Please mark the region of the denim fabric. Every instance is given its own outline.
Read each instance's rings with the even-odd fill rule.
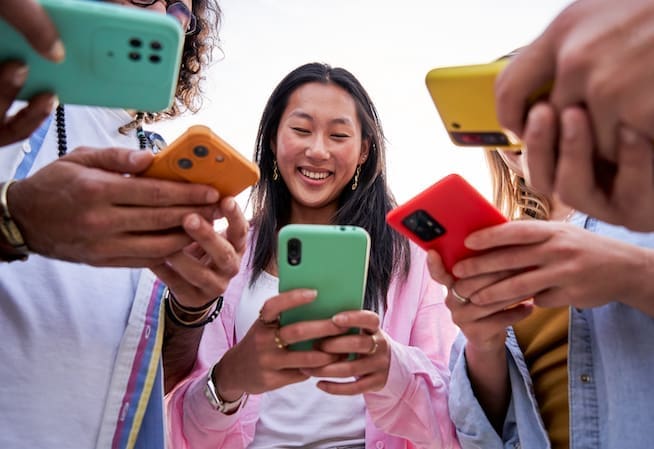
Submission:
[[[653,443],[649,431],[654,423],[654,384],[651,380],[654,369],[654,318],[617,301],[600,307],[582,310],[570,308],[569,353],[570,449],[650,449]],[[509,327],[506,341],[512,397],[501,437],[491,426],[475,397],[468,378],[464,354],[465,338],[462,334],[458,336],[451,354],[451,388],[449,402],[451,416],[455,424],[462,448],[509,448],[544,449],[551,447],[540,416],[527,367],[513,331]],[[574,220],[592,232],[644,247],[654,248],[654,233],[634,233],[622,227],[609,225],[578,213]]]

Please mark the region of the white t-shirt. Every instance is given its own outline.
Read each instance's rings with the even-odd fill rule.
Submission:
[[[260,405],[260,411],[253,442],[249,445],[249,449],[260,449],[301,448],[321,449],[359,445],[363,448],[365,429],[365,404],[362,395],[350,396],[329,395],[316,387],[317,378],[311,378],[303,382],[294,384],[263,394]],[[278,294],[278,279],[264,271],[252,286],[248,286],[244,291],[236,312],[236,336],[238,342],[242,339],[258,316],[259,309],[269,298]]]
[[[0,447],[15,449],[53,448],[86,449],[95,447],[118,346],[124,331],[135,293],[140,270],[127,269],[97,268],[31,255],[27,262],[0,263],[0,392]],[[125,111],[82,107],[66,106],[66,127],[69,151],[83,144],[99,147],[114,146],[139,148],[134,133],[129,136],[120,135],[116,129],[131,119]],[[0,179],[4,181],[14,177],[16,169],[30,152],[29,140],[0,149]],[[57,158],[56,129],[54,119],[29,172],[33,172]]]

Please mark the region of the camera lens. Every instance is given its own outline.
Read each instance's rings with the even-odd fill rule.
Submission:
[[[193,163],[190,159],[186,158],[181,158],[177,161],[177,165],[182,169],[186,170],[192,168],[193,164]]]
[[[484,133],[482,136],[484,143],[488,145],[508,145],[509,143],[507,137],[502,133]]]
[[[444,234],[445,230],[439,222],[429,215],[426,211],[419,209],[403,219],[402,223],[413,233],[419,238],[424,241],[430,241]]]
[[[300,264],[301,260],[301,242],[298,238],[293,238],[288,240],[287,245],[287,258],[288,262],[291,266],[295,266]]]
[[[199,145],[195,147],[194,147],[193,151],[195,156],[200,157],[206,157],[209,153],[209,152],[208,148],[204,146]]]

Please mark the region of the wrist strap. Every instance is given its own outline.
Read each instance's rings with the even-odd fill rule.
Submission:
[[[183,319],[175,312],[173,303],[174,299],[173,295],[169,291],[165,293],[164,299],[166,315],[177,326],[185,328],[197,328],[202,327],[216,319],[221,312],[223,301],[223,297],[221,296],[213,300],[209,305],[215,304],[215,309],[211,312],[209,307],[196,319],[188,321]]]

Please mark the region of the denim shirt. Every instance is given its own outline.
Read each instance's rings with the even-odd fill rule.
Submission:
[[[570,449],[650,449],[653,443],[650,432],[654,423],[654,384],[651,380],[654,369],[654,318],[619,302],[613,302],[603,306],[581,310],[570,307],[568,363],[570,416]],[[460,333],[453,347],[450,364],[452,370],[449,403],[451,417],[455,425],[462,448],[514,448],[541,449],[550,448],[550,442],[540,416],[528,369],[512,328],[508,328],[506,345],[511,389],[511,398],[501,436],[495,431],[474,395],[468,376],[464,353],[465,337]],[[577,213],[572,221],[592,232],[643,247],[654,248],[654,233],[635,233],[624,228],[607,224]]]

